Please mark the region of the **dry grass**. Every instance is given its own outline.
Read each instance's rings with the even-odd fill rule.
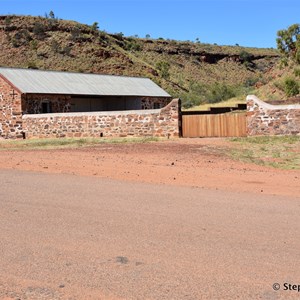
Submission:
[[[259,165],[270,166],[275,168],[286,169],[300,169],[300,136],[280,136],[266,137],[263,136],[259,137],[235,138],[230,139],[234,147],[227,153],[231,158],[242,161],[254,163]]]
[[[18,140],[4,140],[0,141],[0,150],[22,150],[45,149],[52,149],[71,148],[75,148],[95,146],[101,144],[106,143],[110,144],[123,143],[142,143],[159,141],[160,140],[165,140],[162,138],[151,137],[137,138],[131,137],[133,138],[67,138],[45,139],[40,139]]]

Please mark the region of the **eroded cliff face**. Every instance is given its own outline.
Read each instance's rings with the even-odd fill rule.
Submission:
[[[239,62],[237,63],[252,62],[262,59],[277,59],[279,56],[277,52],[271,49],[252,49],[254,48],[249,49],[241,47],[235,46],[221,46],[187,42],[168,41],[156,40],[144,40],[144,47],[147,51],[151,51],[156,52],[160,54],[164,53],[170,55],[184,55],[199,58],[199,61],[210,63],[216,63],[221,60]],[[248,54],[246,56],[242,54]]]

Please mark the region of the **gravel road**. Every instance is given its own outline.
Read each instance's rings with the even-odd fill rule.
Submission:
[[[0,299],[188,299],[299,299],[300,292],[283,290],[284,283],[300,285],[300,221],[300,197],[293,197],[250,193],[121,181],[85,176],[40,173],[11,170],[0,170]],[[274,291],[272,286],[275,282],[281,284],[280,291]]]

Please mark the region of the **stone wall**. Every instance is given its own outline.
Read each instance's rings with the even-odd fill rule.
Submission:
[[[23,130],[26,134],[26,138],[41,138],[64,137],[125,137],[129,136],[142,137],[147,136],[168,137],[177,137],[179,134],[179,115],[180,105],[178,99],[174,99],[166,106],[161,109],[109,112],[64,113],[31,115],[23,115]]]
[[[67,95],[45,95],[31,94],[29,95],[23,95],[22,98],[22,109],[24,114],[38,114],[42,113],[42,103],[50,103],[51,111],[52,113],[65,112],[69,112],[71,108],[71,96]]]
[[[10,85],[5,79],[0,76],[0,138],[22,138],[22,120],[21,99],[21,95],[16,88]]]
[[[252,95],[247,97],[247,130],[249,136],[266,135],[300,135],[300,104],[290,105],[272,105],[264,102]]]
[[[152,109],[165,107],[170,101],[170,98],[164,97],[142,97],[141,100],[141,109]],[[159,107],[155,107],[156,104]]]

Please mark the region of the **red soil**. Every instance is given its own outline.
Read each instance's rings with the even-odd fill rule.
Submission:
[[[96,146],[73,149],[35,150],[4,150],[0,152],[0,168],[57,173],[103,177],[124,180],[174,185],[191,186],[219,189],[281,195],[300,196],[300,171],[288,171],[238,162],[232,160],[223,153],[230,148],[230,143],[223,139],[179,139],[170,141],[136,144],[100,144]]]

